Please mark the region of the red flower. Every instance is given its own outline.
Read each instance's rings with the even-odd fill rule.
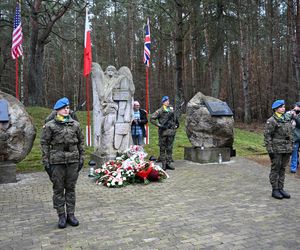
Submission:
[[[148,180],[153,181],[158,181],[160,178],[159,171],[155,169],[152,169],[147,178]]]
[[[148,169],[144,169],[136,173],[137,176],[143,178],[143,179],[147,179],[148,176],[151,172],[153,168],[151,167],[146,168]]]

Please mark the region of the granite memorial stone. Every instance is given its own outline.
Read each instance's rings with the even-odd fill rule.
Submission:
[[[14,97],[6,93],[0,91],[0,183],[16,182],[16,164],[24,159],[30,151],[31,151],[36,134],[36,129],[34,126],[32,121],[23,104]]]
[[[221,154],[222,161],[228,161],[233,150],[232,150],[234,138],[233,129],[234,123],[233,114],[228,105],[220,100],[213,97],[203,95],[200,91],[187,103],[186,116],[186,130],[187,136],[193,146],[190,148],[185,148],[185,159],[188,159],[203,163],[210,162],[218,162]]]

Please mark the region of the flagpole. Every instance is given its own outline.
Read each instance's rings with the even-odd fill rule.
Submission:
[[[15,81],[16,79],[15,85],[16,99],[20,100],[19,99],[19,84],[18,69],[18,58],[14,59],[16,60],[15,65],[15,79],[16,77]]]
[[[149,68],[150,67],[146,66],[146,106],[147,116],[149,113]],[[146,127],[146,132],[147,130],[146,137],[146,144],[149,144],[149,127],[147,122]]]
[[[91,24],[89,20],[89,4],[88,0],[86,2],[86,15],[85,28],[84,49],[84,68],[83,75],[85,76],[86,80],[86,92],[87,112],[87,126],[86,130],[87,136],[87,146],[91,146],[91,136],[90,115],[90,78],[92,59],[91,43],[90,34]]]
[[[91,134],[90,127],[91,129],[90,124],[90,93],[89,89],[90,89],[89,85],[90,85],[89,81],[90,79],[88,74],[86,77],[86,94],[87,110],[87,135],[88,133],[87,144],[89,146],[91,146]]]
[[[23,67],[24,63],[24,56],[22,55],[21,65],[20,70],[20,100],[23,104],[25,103],[24,96],[24,77],[23,73],[24,69]]]

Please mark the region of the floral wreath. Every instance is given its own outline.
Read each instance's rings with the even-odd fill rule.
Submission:
[[[146,161],[145,158],[147,154],[141,146],[135,145],[131,145],[129,149],[119,156],[117,156],[115,160],[111,160],[106,162],[100,167],[95,169],[92,175],[94,177],[96,184],[101,185],[101,184],[108,187],[122,187],[134,183],[141,183],[147,184],[153,181],[159,181],[170,177],[159,165],[156,165],[154,161]]]

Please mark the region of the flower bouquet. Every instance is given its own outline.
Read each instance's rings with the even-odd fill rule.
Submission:
[[[95,178],[96,184],[101,184],[108,187],[120,187],[137,182],[142,182],[146,184],[150,183],[152,181],[159,181],[163,179],[169,178],[168,174],[158,165],[157,165],[152,161],[146,161],[145,158],[147,154],[141,146],[133,145],[121,155],[114,160],[106,161],[101,167],[94,170],[93,177]]]

